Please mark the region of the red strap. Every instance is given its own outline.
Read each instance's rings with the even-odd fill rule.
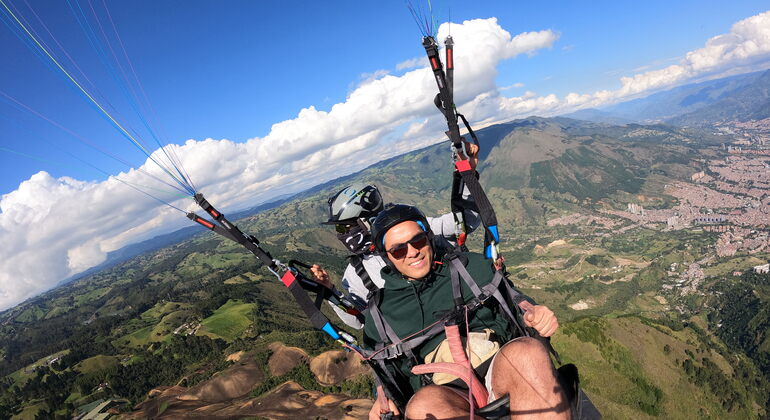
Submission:
[[[379,403],[380,407],[380,413],[384,414],[390,412],[388,401],[383,389],[382,386],[377,386],[377,399]]]
[[[460,172],[466,172],[472,170],[470,163],[468,160],[459,160],[455,162],[455,165],[456,169]]]
[[[456,363],[440,362],[434,363],[418,365],[412,367],[411,372],[415,374],[446,373],[459,378],[472,388],[473,392],[473,396],[477,407],[482,408],[488,404],[488,392],[485,387],[475,375],[470,376],[467,367]]]

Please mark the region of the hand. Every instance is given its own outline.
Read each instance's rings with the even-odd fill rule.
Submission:
[[[556,316],[548,307],[540,305],[535,305],[524,314],[524,321],[526,325],[535,329],[542,337],[550,337],[557,329],[559,325]]]
[[[495,261],[494,264],[495,271],[500,270],[504,267],[504,258],[501,254]]]
[[[383,410],[384,401],[386,401],[388,406],[388,411],[392,412],[395,416],[399,416],[400,413],[395,404],[390,400],[384,397],[383,391],[381,386],[377,386],[377,396],[373,405],[369,413],[369,420],[380,420],[380,415],[388,412]]]
[[[464,147],[468,154],[467,159],[465,155],[462,151],[458,153],[459,157],[463,160],[468,159],[470,165],[473,170],[475,170],[478,164],[478,160],[479,146],[473,143],[468,142],[463,138]]]
[[[329,275],[323,268],[316,264],[313,264],[310,269],[313,276],[313,280],[322,285],[329,288],[333,288]]]

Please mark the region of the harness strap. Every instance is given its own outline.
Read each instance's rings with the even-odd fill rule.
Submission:
[[[462,295],[460,282],[459,275],[455,270],[450,270],[451,285],[452,285],[455,308],[458,308],[465,303],[464,302]]]
[[[366,269],[363,264],[363,260],[362,256],[358,255],[353,255],[349,257],[350,263],[353,267],[356,273],[362,281],[364,285],[369,291],[369,295],[375,292],[380,288],[372,281],[371,277]]]
[[[469,306],[474,306],[482,304],[490,297],[494,297],[499,303],[501,308],[512,323],[517,329],[520,336],[529,336],[527,330],[521,326],[518,319],[511,310],[511,304],[517,304],[524,299],[521,294],[509,287],[507,281],[504,281],[504,276],[501,270],[496,271],[490,283],[481,288],[478,285],[458,258],[450,258],[453,275],[456,272],[458,276],[462,278],[474,294],[477,300],[469,304]],[[512,298],[516,296],[520,297],[518,302],[512,299],[512,302],[508,302],[498,289],[503,284],[508,293]]]
[[[459,160],[454,164],[463,182],[468,188],[472,197],[473,197],[481,219],[485,229],[485,256],[489,259],[496,260],[498,254],[497,245],[500,241],[495,212],[484,190],[467,160]]]

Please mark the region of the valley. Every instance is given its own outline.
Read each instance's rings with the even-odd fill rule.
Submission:
[[[769,261],[770,156],[763,140],[768,132],[702,134],[669,126],[619,126],[566,119],[533,117],[479,130],[482,149],[481,180],[497,210],[510,279],[524,292],[555,310],[563,326],[552,339],[565,361],[578,364],[584,389],[607,418],[761,418],[769,413],[770,341],[768,337],[770,277],[760,268]],[[371,405],[371,380],[360,364],[311,327],[279,281],[236,245],[206,232],[65,285],[0,314],[0,392],[0,412],[12,418],[65,418],[99,409],[118,418],[176,417],[195,410],[212,418],[246,417],[285,418],[363,418]],[[321,225],[327,196],[357,179],[377,183],[387,201],[418,203],[428,215],[449,212],[450,170],[444,143],[376,164],[358,173],[306,191],[280,205],[237,221],[242,230],[254,233],[280,260],[296,259],[325,266],[338,284],[346,254],[332,231]],[[470,249],[481,249],[481,235],[470,235]]]

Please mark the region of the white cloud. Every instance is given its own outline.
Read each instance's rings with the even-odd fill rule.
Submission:
[[[244,208],[277,195],[299,191],[323,181],[362,169],[375,162],[434,142],[443,130],[432,101],[436,87],[425,59],[418,59],[408,66],[421,66],[396,77],[383,70],[363,75],[360,84],[348,94],[345,102],[334,104],[329,111],[321,111],[312,106],[302,109],[295,118],[274,124],[266,136],[238,143],[223,139],[188,140],[183,146],[172,146],[197,185],[210,201],[223,209]],[[45,172],[40,172],[21,184],[17,190],[0,198],[0,235],[7,246],[0,248],[0,310],[52,287],[64,278],[102,262],[108,253],[130,243],[187,225],[189,221],[180,213],[132,190],[118,180],[153,188],[165,188],[141,171],[167,179],[154,164],[146,164],[139,170],[132,170],[100,183],[87,183],[68,178],[55,179]],[[482,63],[471,60],[471,47],[458,51],[455,62],[465,70],[458,78],[458,97],[470,98],[494,86],[495,66],[499,60],[549,47],[557,37],[549,31],[532,32],[511,37],[494,19],[465,22],[452,28],[457,46],[483,44],[487,55]],[[163,196],[185,211],[195,208],[191,200]],[[423,121],[411,130],[397,130],[415,121]]]
[[[407,70],[427,66],[428,62],[427,57],[423,56],[415,57],[404,61],[399,63],[395,66],[396,70]]]
[[[708,40],[704,47],[687,53],[679,62],[661,69],[647,71],[620,78],[620,88],[615,90],[606,90],[589,93],[569,93],[562,98],[552,95],[536,97],[530,91],[519,97],[506,97],[499,94],[505,89],[495,89],[481,93],[463,106],[463,111],[485,125],[534,114],[546,116],[561,114],[583,108],[595,107],[614,103],[692,82],[766,68],[770,61],[770,10],[740,21],[734,24],[729,33],[716,36]],[[653,67],[671,59],[663,59],[651,64]]]
[[[311,105],[299,111],[295,118],[274,124],[268,134],[239,144],[225,139],[188,140],[183,146],[172,146],[201,191],[223,211],[245,208],[275,196],[297,191],[361,169],[373,163],[442,140],[445,122],[432,103],[437,87],[425,60],[420,58],[397,64],[396,69],[409,70],[399,77],[380,70],[349,93],[347,99],[322,112]],[[84,182],[65,177],[56,179],[42,171],[21,184],[17,190],[0,197],[0,293],[0,310],[49,288],[71,274],[102,261],[107,253],[133,242],[190,224],[179,212],[154,201],[125,186],[114,177],[99,183]],[[495,83],[499,62],[522,55],[531,55],[552,47],[560,35],[551,30],[522,33],[514,36],[500,27],[495,18],[452,24],[456,65],[455,96],[458,106],[477,126],[534,114],[547,115],[587,106],[595,106],[704,75],[721,73],[735,66],[749,66],[766,59],[770,50],[770,14],[766,13],[736,23],[730,33],[710,39],[704,48],[689,53],[678,65],[622,78],[620,90],[543,96],[530,92],[517,97],[505,97]],[[156,187],[160,186],[146,175],[135,169],[118,175],[118,179],[135,184]],[[185,211],[195,207],[191,200],[163,196]],[[143,165],[142,170],[162,176],[154,165]],[[448,26],[441,25],[437,39],[444,39]]]
[[[716,36],[708,40],[704,47],[687,53],[679,63],[657,70],[650,71],[621,79],[622,86],[614,96],[620,98],[656,89],[667,88],[694,78],[717,74],[740,67],[749,66],[770,60],[770,12],[765,12],[737,22],[733,25],[729,33]]]
[[[525,86],[524,83],[517,82],[510,85],[498,88],[499,91],[505,91],[518,88],[521,88]]]

